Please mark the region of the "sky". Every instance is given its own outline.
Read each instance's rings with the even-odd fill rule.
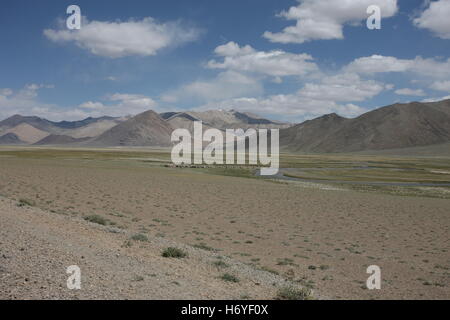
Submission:
[[[346,117],[354,117],[376,108],[398,102],[431,101],[450,98],[450,0],[198,0],[133,0],[121,1],[99,0],[2,0],[0,4],[0,119],[16,114],[40,116],[52,120],[75,120],[106,115],[121,116],[139,113],[150,109],[160,112],[187,110],[231,109],[251,112],[274,119],[297,122],[334,112]],[[69,5],[77,5],[81,11],[81,29],[69,30],[65,21],[72,16],[66,12]],[[368,8],[377,5],[381,13],[381,29],[367,28]]]

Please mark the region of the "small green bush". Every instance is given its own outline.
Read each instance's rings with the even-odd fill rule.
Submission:
[[[162,253],[163,258],[164,257],[171,258],[183,258],[187,256],[187,253],[180,249],[179,248],[169,247],[170,248],[166,248]]]
[[[140,234],[136,234],[131,237],[131,239],[137,241],[146,242],[148,241],[148,237],[146,235],[142,234],[138,233]]]
[[[207,251],[215,251],[217,250],[209,246],[202,242],[203,243],[195,244],[194,243],[193,247]]]
[[[17,206],[21,207],[28,206],[33,206],[35,205],[33,201],[21,198],[18,203]]]
[[[107,219],[104,218],[98,215],[89,215],[91,216],[86,216],[84,219],[87,221],[101,225],[107,225],[108,222]]]
[[[229,265],[223,261],[222,260],[218,260],[218,261],[213,262],[214,265],[218,267],[223,268],[229,267]]]
[[[299,289],[292,287],[284,287],[279,290],[276,298],[279,300],[309,300],[313,299],[311,290],[307,288],[303,288]]]
[[[223,274],[220,278],[225,281],[230,282],[238,283],[240,280],[235,276],[231,274],[227,273]]]

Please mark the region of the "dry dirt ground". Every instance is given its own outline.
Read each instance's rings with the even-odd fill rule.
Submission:
[[[111,227],[98,226],[80,219],[54,214],[30,207],[18,207],[16,202],[2,197],[0,201],[1,228],[0,233],[0,299],[249,299],[270,299],[276,296],[278,288],[296,285],[270,273],[255,270],[248,266],[224,257],[160,238],[150,238],[146,241],[128,245],[129,237],[127,233]],[[70,274],[66,274],[67,267],[77,265],[81,271],[81,290],[69,290],[66,285]],[[177,247],[189,254],[183,259],[161,257],[161,252],[168,247]],[[238,277],[239,283],[225,283],[220,277],[223,273],[222,267],[214,265],[218,261],[225,263],[230,273]]]
[[[286,285],[281,278],[299,285],[313,288],[316,296],[333,299],[450,299],[450,259],[449,248],[450,200],[418,197],[404,197],[331,188],[312,187],[293,183],[276,183],[269,181],[214,175],[194,170],[163,167],[140,161],[79,158],[53,159],[0,156],[0,298],[162,298],[227,299],[247,297],[269,299],[274,297],[278,287]],[[73,264],[81,266],[84,279],[82,291],[67,292],[65,268]],[[369,265],[379,265],[382,273],[382,290],[368,290],[365,285],[368,275],[365,271]],[[189,257],[182,259],[161,258],[161,250],[173,244],[189,250]],[[93,213],[108,220],[108,226],[101,226],[82,220]],[[225,271],[234,274],[242,280],[237,283],[226,282],[219,278]],[[150,241],[142,242],[129,239],[134,234],[145,234]],[[222,268],[213,264],[222,256],[227,262]],[[33,205],[18,207],[20,198]]]

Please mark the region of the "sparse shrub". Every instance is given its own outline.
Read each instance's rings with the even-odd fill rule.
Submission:
[[[229,265],[223,261],[222,260],[218,260],[218,261],[213,262],[214,265],[218,267],[223,268],[229,267]]]
[[[277,265],[286,266],[297,266],[292,259],[286,258],[282,259],[278,259]]]
[[[240,280],[235,276],[231,274],[227,273],[223,274],[220,278],[225,281],[228,282],[238,283]]]
[[[169,247],[170,248],[166,248],[162,253],[163,258],[164,257],[173,258],[183,258],[187,256],[187,253],[180,249],[179,248]]]
[[[86,216],[84,219],[87,221],[101,225],[107,225],[108,222],[107,219],[104,218],[98,215],[89,215],[91,216]]]
[[[132,242],[130,240],[126,240],[122,245],[122,247],[128,248],[132,247]]]
[[[17,206],[21,207],[28,206],[33,206],[35,205],[33,201],[21,198],[18,203]]]
[[[144,281],[144,277],[137,275],[136,275],[133,280],[137,282]]]
[[[202,242],[203,243],[195,244],[194,243],[193,247],[204,250],[209,251],[215,251],[215,249],[209,246]]]
[[[263,271],[264,271],[277,275],[279,275],[279,272],[270,268],[266,266],[263,266],[259,269]]]
[[[309,300],[313,299],[311,290],[307,288],[302,288],[300,289],[292,287],[284,287],[280,289],[279,290],[277,294],[276,299],[281,300]]]
[[[131,235],[131,239],[137,241],[146,242],[148,241],[148,237],[146,235],[142,234],[138,233],[140,234],[136,234],[132,236]]]

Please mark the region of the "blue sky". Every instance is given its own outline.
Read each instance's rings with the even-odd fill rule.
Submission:
[[[173,0],[83,1],[43,0],[39,1],[3,0],[0,5],[0,119],[16,113],[40,116],[55,120],[84,118],[90,116],[135,114],[150,109],[161,111],[183,110],[234,109],[252,112],[282,120],[299,121],[334,112],[351,118],[376,107],[399,102],[436,100],[450,96],[450,0],[427,1],[423,0],[255,0],[233,1],[205,0]],[[83,17],[81,30],[68,30],[66,26],[66,9],[71,3],[80,6]],[[372,4],[379,5],[382,17],[382,30],[368,30],[366,8]]]

